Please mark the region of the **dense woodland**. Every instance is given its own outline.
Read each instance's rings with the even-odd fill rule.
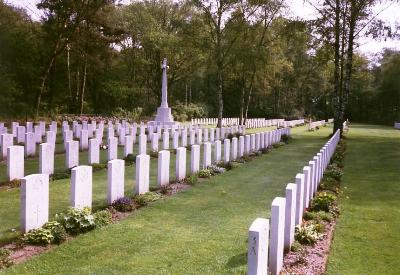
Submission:
[[[29,118],[61,114],[74,114],[123,115],[129,117],[148,117],[153,115],[160,101],[161,92],[161,60],[168,57],[169,67],[168,78],[169,100],[178,119],[184,120],[194,116],[229,117],[275,117],[290,118],[305,117],[322,118],[335,117],[339,122],[346,118],[356,121],[392,124],[394,120],[400,119],[400,52],[386,49],[374,63],[358,53],[356,41],[359,35],[367,33],[377,39],[396,39],[396,31],[389,28],[384,22],[374,21],[371,9],[376,1],[346,0],[312,1],[319,7],[320,19],[309,21],[285,18],[286,3],[282,0],[239,1],[235,0],[191,0],[179,2],[170,0],[136,1],[129,5],[118,5],[111,0],[42,0],[37,6],[44,12],[41,22],[33,21],[24,10],[13,7],[0,0],[0,116],[4,118]]]

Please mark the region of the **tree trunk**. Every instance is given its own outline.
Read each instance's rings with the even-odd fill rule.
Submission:
[[[87,56],[85,55],[84,72],[82,88],[80,99],[80,115],[84,114],[83,113],[84,98],[86,85],[87,73]]]
[[[335,133],[339,128],[342,133],[342,122],[341,107],[340,82],[340,0],[335,0],[335,25],[334,27],[335,31],[334,54],[334,94],[333,98],[334,106],[334,126],[333,133]]]
[[[343,105],[342,120],[344,121],[347,111],[348,99],[350,91],[350,86],[352,74],[353,51],[354,49],[354,37],[355,29],[357,18],[357,14],[358,12],[353,1],[351,1],[349,29],[348,40],[347,50],[347,54],[345,70],[344,86]]]

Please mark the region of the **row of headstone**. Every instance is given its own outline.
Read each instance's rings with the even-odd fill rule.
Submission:
[[[43,137],[46,137],[46,142],[50,142],[55,144],[55,140],[57,132],[57,124],[54,120],[49,126],[49,131],[46,132],[46,123],[42,120],[39,124],[35,125],[31,122],[27,122],[23,125],[16,122],[11,123],[12,132],[8,134],[7,127],[4,127],[4,123],[0,123],[0,159],[4,160],[7,159],[7,148],[14,145],[14,138],[16,143],[25,145],[24,153],[26,157],[34,156],[36,153],[36,144],[42,143]]]
[[[305,123],[305,120],[304,119],[300,119],[298,120],[284,121],[278,124],[278,128],[279,126],[286,127],[292,127],[292,128]]]
[[[23,177],[21,181],[21,195],[20,199],[21,207],[21,230],[24,232],[38,228],[48,221],[49,205],[49,175],[43,170],[44,172]],[[282,134],[290,135],[290,128],[285,128],[272,131],[243,136],[238,138],[224,139],[224,149],[222,157],[222,161],[226,163],[236,159],[255,150],[259,150],[280,141]],[[71,171],[70,205],[75,208],[92,207],[92,181],[93,179],[91,166],[82,165],[74,167]],[[124,185],[125,165],[124,160],[118,159],[108,160],[108,169],[107,202],[110,204],[116,200],[124,196]],[[133,188],[135,194],[143,194],[149,192],[150,166],[150,157],[145,151],[136,156],[136,167],[135,184]],[[170,175],[170,151],[166,150],[161,150],[158,154],[157,181],[157,185],[161,187],[169,183]],[[203,152],[203,168],[209,167],[213,163],[219,163],[221,160],[221,141],[217,140],[213,142],[214,148],[214,161],[212,158],[211,142],[206,142],[202,144]],[[177,147],[176,152],[175,177],[178,182],[184,180],[188,174],[186,170],[187,164],[186,153],[187,147]],[[190,175],[199,172],[200,168],[200,144],[194,144],[191,146],[190,167]],[[143,142],[146,142],[145,134],[140,136]],[[22,146],[11,146],[17,147],[22,151]],[[78,141],[69,141],[70,144]],[[48,148],[53,149],[50,145]]]
[[[271,207],[271,215],[270,220],[258,218],[250,226],[248,239],[248,275],[256,274],[260,275],[265,274],[280,274],[283,264],[283,257],[285,252],[289,251],[294,240],[294,234],[295,226],[301,224],[303,215],[317,191],[320,182],[340,139],[340,129],[331,138],[303,169],[301,173],[297,174],[295,179],[295,183],[289,183],[286,188],[285,197],[276,197],[273,201]]]
[[[312,122],[310,119],[308,126],[308,130],[314,130],[318,127],[324,126],[326,123],[326,121],[324,120],[316,121]]]
[[[254,118],[250,119],[247,119],[246,122],[245,126],[248,128],[258,128],[276,126],[283,123],[285,119],[272,119],[268,120],[264,118]],[[195,118],[191,120],[191,124],[194,125],[217,125],[218,119],[216,118]],[[223,118],[222,121],[222,126],[229,126],[240,125],[240,119],[238,118]]]

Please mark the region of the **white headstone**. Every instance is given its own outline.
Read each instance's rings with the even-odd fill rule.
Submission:
[[[238,156],[239,158],[243,157],[244,153],[244,136],[239,136],[238,147]]]
[[[295,182],[297,187],[296,188],[296,210],[295,225],[301,224],[304,211],[303,209],[304,199],[304,175],[302,174],[297,174],[296,176],[296,180]]]
[[[71,170],[71,206],[75,208],[82,209],[86,207],[92,208],[92,166],[77,166]]]
[[[211,143],[207,142],[206,141],[203,145],[203,167],[206,168],[210,166],[211,166]]]
[[[285,216],[285,205],[286,203],[285,198],[277,197],[272,201],[271,212],[271,220],[270,237],[269,267],[269,271],[274,275],[279,275],[282,268],[283,263],[284,245],[284,238]]]
[[[9,181],[11,181],[15,179],[22,179],[24,176],[24,147],[22,146],[9,146],[7,149],[7,172]]]
[[[191,173],[194,174],[198,172],[199,171],[200,159],[200,145],[192,145],[191,148]]]
[[[238,140],[235,136],[233,139],[232,137],[231,146],[231,158],[234,162],[237,158]]]
[[[113,160],[118,158],[118,141],[116,137],[111,137],[109,138],[108,139],[108,150],[107,159],[108,161]]]
[[[51,144],[47,143],[43,143],[39,145],[39,173],[42,174],[46,174],[50,175],[54,173],[54,146]]]
[[[30,156],[34,156],[36,152],[36,146],[35,137],[33,133],[26,133],[25,136],[25,156],[30,157]]]
[[[139,155],[144,155],[146,154],[147,140],[146,135],[141,134],[140,136],[139,134]]]
[[[145,154],[141,154],[136,156],[136,169],[135,190],[135,194],[143,194],[149,192],[149,183],[150,161],[150,156]],[[140,136],[142,136],[146,138],[145,134]]]
[[[18,126],[17,129],[17,142],[19,143],[23,143],[25,140],[25,132],[26,134],[25,126]]]
[[[80,139],[80,150],[83,151],[87,150],[88,148],[88,130],[81,130]]]
[[[257,218],[251,225],[249,229],[248,243],[247,266],[247,275],[268,275],[268,254],[269,232],[269,219]]]
[[[181,180],[185,179],[186,175],[186,148],[184,147],[179,147],[176,152],[176,177],[177,181],[181,181]]]
[[[290,251],[291,246],[294,240],[295,218],[296,214],[296,210],[297,200],[296,202],[297,185],[295,184],[291,183],[287,185],[286,189],[286,193],[285,198],[286,196],[285,215],[285,223],[284,246],[284,250],[286,251]]]
[[[97,138],[93,138],[89,140],[89,144],[88,159],[89,164],[96,164],[100,163],[100,146]]]
[[[33,229],[37,229],[41,227],[48,221],[49,209],[49,176],[46,174],[33,174],[22,178],[21,182],[20,193],[20,213],[21,231],[25,233]]]
[[[170,152],[167,150],[163,150],[158,153],[158,166],[157,183],[159,187],[170,184],[169,183],[169,179],[170,159]]]
[[[221,142],[220,140],[216,140],[214,143],[214,160],[216,164],[220,163],[221,161]]]
[[[129,135],[127,135],[126,137],[125,135],[124,150],[124,157],[128,156],[128,155],[133,153],[133,136]]]
[[[167,130],[165,131],[164,129],[163,136],[163,148],[164,150],[168,150],[169,148],[169,131]]]
[[[107,165],[108,184],[107,193],[107,200],[108,204],[111,204],[116,200],[120,198],[124,197],[124,188],[125,166],[125,161],[120,159],[115,159],[110,161],[109,161]]]
[[[79,165],[79,145],[78,141],[70,141],[66,143],[66,168],[72,168]]]
[[[6,159],[7,159],[7,149],[8,147],[13,145],[13,136],[14,135],[5,133],[1,135],[1,156],[0,156],[3,160]]]
[[[223,158],[224,163],[228,163],[230,160],[230,140],[228,139],[224,139],[224,160]]]
[[[158,134],[157,133],[153,133],[152,135],[151,146],[153,152],[158,152],[158,148],[159,142]]]
[[[309,166],[305,166],[303,169],[304,181],[304,198],[303,209],[305,209],[309,207],[310,195],[309,178],[310,172],[310,168]]]

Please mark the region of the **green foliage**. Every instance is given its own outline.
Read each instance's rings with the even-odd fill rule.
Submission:
[[[61,213],[56,215],[56,220],[63,225],[67,232],[73,235],[79,234],[80,233],[84,233],[91,230],[95,228],[96,224],[95,222],[95,218],[91,212],[90,208],[84,207],[86,208],[81,209],[70,207],[65,213]]]
[[[135,202],[140,206],[144,206],[151,202],[157,201],[158,200],[162,198],[162,195],[155,192],[148,192],[144,194],[136,195],[134,198]]]
[[[310,222],[309,223],[305,223],[301,225],[296,226],[295,231],[295,240],[304,245],[310,245],[314,244],[323,237],[320,233],[321,227],[318,223]]]
[[[334,195],[330,193],[326,192],[319,192],[316,197],[312,200],[310,209],[313,211],[321,211],[330,212],[333,208],[337,199],[338,198]]]
[[[175,119],[183,122],[189,120],[193,118],[198,118],[203,117],[207,115],[207,110],[205,106],[200,104],[191,103],[186,105],[184,103],[178,102],[172,107],[172,112]]]
[[[99,211],[95,213],[94,212],[95,227],[98,228],[103,227],[111,223],[112,221],[112,214],[110,210],[106,209],[104,210]]]
[[[18,179],[15,179],[9,182],[9,186],[12,188],[16,188],[20,187],[21,183],[22,182]]]
[[[279,143],[276,143],[272,145],[274,149],[275,148],[278,148],[286,144],[282,142],[277,142]]]
[[[62,224],[56,221],[46,223],[43,227],[37,229],[31,230],[27,233],[22,236],[22,241],[25,243],[35,245],[45,245],[53,243],[59,244],[65,241],[68,235],[65,229]]]
[[[128,154],[124,159],[126,164],[129,165],[131,165],[135,163],[136,161],[136,156],[133,154]]]
[[[10,251],[8,249],[4,248],[0,248],[0,269],[9,267],[14,264],[13,263],[9,258],[10,254]]]
[[[158,158],[158,152],[156,151],[150,151],[149,156],[150,154],[150,157],[154,158]]]
[[[199,171],[198,176],[200,178],[210,178],[212,175],[212,171],[208,169],[203,169]]]
[[[68,169],[60,171],[55,171],[53,175],[51,175],[51,178],[53,181],[58,180],[69,178],[70,176],[71,171]]]
[[[112,207],[118,211],[123,212],[127,212],[131,211],[135,209],[135,204],[134,200],[129,197],[123,197],[116,200],[112,203]]]
[[[304,220],[309,221],[309,220],[313,220],[318,222],[322,221],[331,222],[333,218],[332,214],[328,212],[322,211],[314,212],[306,211],[303,216]]]
[[[186,177],[185,182],[190,185],[194,185],[198,183],[198,176],[197,174],[193,174],[188,177]]]
[[[302,250],[303,249],[302,244],[300,244],[297,240],[293,242],[291,246],[291,251],[293,252],[297,252]]]
[[[131,109],[133,110],[128,110],[121,107],[116,107],[118,108],[114,109],[111,115],[120,119],[125,119],[131,121],[139,121],[143,112],[143,108],[139,107]]]
[[[281,142],[282,142],[286,144],[290,143],[292,139],[292,137],[286,134],[282,134],[281,137]]]
[[[95,172],[100,171],[104,169],[107,169],[107,164],[102,163],[96,164],[98,163],[93,163],[95,164],[91,164],[93,172]]]
[[[329,191],[333,192],[337,194],[339,193],[340,183],[340,182],[333,178],[324,176],[324,177],[320,183],[319,188],[319,190]]]
[[[324,174],[325,177],[329,177],[334,179],[340,182],[343,175],[342,169],[336,165],[334,164],[330,164],[325,171]]]
[[[227,169],[220,164],[221,165],[215,166],[217,165],[212,165],[209,167],[207,168],[212,171],[213,174],[221,174],[225,172],[226,172]]]

